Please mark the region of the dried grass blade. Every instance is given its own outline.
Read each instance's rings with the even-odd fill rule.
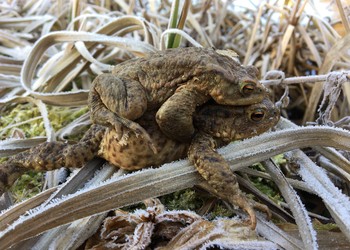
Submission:
[[[87,127],[86,126],[91,124],[90,115],[90,113],[88,112],[81,116],[76,119],[67,125],[56,132],[57,138],[63,140],[65,139],[67,135],[78,134],[76,133],[83,132],[82,129],[83,128]]]
[[[227,16],[227,12],[228,6],[230,3],[229,1],[219,1],[216,5],[216,10],[217,12],[215,16],[215,24],[212,29],[209,30],[211,39],[213,41],[217,41],[217,40],[219,36],[220,30],[223,25],[225,17]]]
[[[28,24],[23,31],[23,33],[29,33],[27,34],[33,33],[34,30],[37,29],[42,26],[42,34],[47,34],[51,29],[53,25],[57,20],[57,19],[52,16],[48,15],[47,16],[43,16],[43,18],[32,22],[33,23]]]
[[[77,171],[72,175],[71,175],[65,183],[58,187],[56,192],[44,203],[41,205],[45,206],[51,202],[51,201],[62,197],[66,195],[71,194],[83,188],[89,180],[93,178],[96,172],[98,173],[99,169],[103,164],[104,162],[105,161],[99,158],[95,158],[87,163],[85,166]],[[100,181],[100,182],[110,177],[109,174],[111,172],[111,168],[105,167],[100,175],[101,176],[103,176],[108,175],[105,179],[101,180]]]
[[[252,32],[251,37],[248,44],[247,52],[244,59],[243,64],[243,65],[247,65],[251,56],[253,48],[254,42],[255,42],[256,34],[258,30],[259,23],[261,20],[262,13],[264,9],[267,5],[266,3],[260,5],[258,12],[255,18],[256,18],[255,21]]]
[[[242,187],[250,193],[252,194],[256,197],[266,205],[268,206],[272,214],[279,218],[283,221],[294,221],[294,219],[291,214],[278,205],[273,201],[265,194],[257,188],[256,188],[252,182],[245,179],[244,178],[237,175],[237,179],[240,187]],[[246,168],[242,170],[239,172],[243,172],[247,173],[250,169],[251,170],[250,168]]]
[[[51,248],[56,249],[76,249],[99,228],[103,219],[106,217],[107,213],[87,217],[73,222],[69,225],[65,225],[52,229],[40,237],[37,243],[33,247],[36,249],[47,249]],[[48,201],[60,197],[64,194],[66,195],[78,190],[84,184],[84,189],[98,184],[110,178],[115,173],[115,167],[108,164],[104,165],[102,169],[96,171],[96,164],[101,166],[101,159],[96,159],[85,167],[81,170],[87,169],[84,171],[79,171],[74,177],[75,180],[70,179],[68,183],[69,189],[66,184],[65,187],[60,189],[59,193],[49,199]],[[123,175],[126,171],[120,170],[114,175],[119,177]],[[77,184],[81,184],[78,187]]]
[[[125,16],[120,17],[113,21],[96,31],[96,33],[101,34],[112,35],[116,35],[120,36],[121,34],[118,33],[122,32],[126,28],[133,26],[137,26],[140,31],[141,29],[145,37],[145,43],[151,45],[155,46],[157,41],[159,41],[159,37],[160,31],[141,17],[125,15]],[[153,47],[152,51],[156,50]],[[148,52],[150,51],[145,51],[142,53]]]
[[[0,231],[7,229],[5,228],[19,218],[19,216],[24,215],[28,211],[40,205],[44,202],[56,191],[57,187],[56,187],[45,190],[32,198],[31,198],[15,205],[11,207],[11,208],[7,210],[1,211],[0,218],[1,223],[0,224]]]
[[[289,18],[289,23],[293,23],[291,24],[295,25],[297,21],[297,14],[301,0],[295,0],[297,1],[293,1],[293,6],[290,17]],[[305,1],[303,2],[308,2],[306,1]]]
[[[46,22],[53,19],[53,17],[49,15],[44,15],[40,16],[33,16],[15,17],[16,18],[10,17],[2,17],[0,20],[0,27],[4,29],[13,28],[23,28],[27,27],[30,23],[40,21]]]
[[[317,244],[316,233],[313,228],[311,221],[306,210],[299,197],[294,190],[287,181],[281,170],[276,166],[274,162],[270,160],[265,160],[263,164],[267,171],[271,176],[274,182],[275,182],[287,203],[293,214],[298,226],[300,234],[304,244],[304,249],[318,249]]]
[[[315,149],[327,158],[333,162],[339,167],[341,168],[346,172],[350,174],[350,161],[337,151],[335,149],[331,148],[314,147]]]
[[[37,244],[34,245],[34,249],[77,249],[90,237],[96,232],[103,222],[106,217],[108,212],[92,216],[78,220],[73,222],[69,225],[62,226],[56,229],[52,229],[57,232],[51,232],[51,230],[44,235]]]
[[[344,95],[344,96],[346,99],[347,100],[348,108],[350,108],[350,85],[348,84],[344,84],[342,87]]]
[[[79,5],[80,3],[81,2],[77,0],[73,0],[72,2],[71,0],[71,7],[72,5],[71,13],[71,17],[73,20],[78,16],[79,16],[80,9],[81,9]],[[73,25],[72,29],[75,31],[78,31],[79,27],[79,23],[78,22],[74,22]]]
[[[332,148],[326,147],[322,147],[314,146],[316,147],[312,147],[319,152],[324,156],[335,163],[338,166],[348,173],[350,173],[350,161],[345,158],[344,156],[334,149]],[[284,118],[282,118],[279,123],[279,128],[285,129],[290,128],[298,128],[298,126],[290,121]]]
[[[313,57],[316,62],[319,68],[322,64],[322,60],[320,54],[319,54],[317,49],[314,43],[307,32],[306,31],[304,27],[300,25],[299,24],[296,28],[300,33],[303,39],[306,43],[309,48],[311,53],[312,53]]]
[[[127,2],[123,0],[115,0],[116,3],[120,6],[123,11],[127,13],[129,9],[129,6]]]
[[[9,57],[2,55],[0,55],[0,63],[8,64],[21,65],[23,64],[23,60],[18,58],[13,57]]]
[[[310,1],[303,1],[302,5],[298,10],[296,13],[294,18],[296,19],[294,20],[299,20],[300,17],[303,13],[306,6],[309,2]]]
[[[237,170],[240,168],[256,163],[273,156],[297,148],[301,148],[309,146],[328,146],[346,150],[350,150],[350,132],[345,130],[328,127],[297,127],[299,128],[287,129],[270,133],[266,133],[256,137],[242,141],[241,143],[235,144],[230,144],[227,146],[219,149],[218,152],[235,166],[232,166],[233,170]]]
[[[289,84],[298,84],[315,83],[319,84],[319,82],[321,82],[326,81],[328,77],[332,74],[337,74],[340,72],[331,72],[331,73],[323,75],[316,75],[304,76],[290,77],[283,80],[283,83],[288,85]],[[261,80],[260,82],[266,86],[277,85],[279,85],[281,81],[279,80]],[[349,74],[350,76],[350,71],[344,71],[340,73]]]
[[[295,64],[296,58],[297,49],[296,38],[295,33],[293,33],[290,42],[290,48],[288,54],[289,60],[288,58],[287,74],[288,74],[292,75],[295,68]],[[304,89],[302,88],[301,88],[302,90]]]
[[[320,16],[311,15],[310,16],[315,23],[319,29],[321,33],[322,42],[323,42],[325,47],[325,51],[329,51],[329,50],[332,46],[332,44],[337,43],[335,42],[342,38],[340,36],[336,31],[335,31],[329,23],[319,17]]]
[[[318,157],[318,163],[321,167],[325,169],[329,172],[334,174],[339,177],[344,179],[345,180],[349,183],[350,183],[350,173],[349,173],[345,171],[341,168],[331,162],[330,160],[323,156],[319,156],[321,157]]]
[[[13,88],[21,86],[20,79],[19,77],[12,75],[10,75],[0,74],[0,82],[1,82],[0,86],[0,90],[4,88]]]
[[[337,8],[338,6],[338,11],[340,15],[342,22],[342,23],[344,26],[347,34],[348,33],[349,35],[350,31],[350,27],[347,14],[346,15],[344,9],[342,5],[342,1],[340,0],[336,0]]]
[[[129,38],[111,37],[103,35],[84,32],[54,32],[41,38],[35,45],[29,55],[27,60],[24,63],[21,74],[21,80],[24,88],[35,97],[47,103],[58,105],[62,105],[73,106],[86,104],[88,90],[83,90],[66,93],[41,93],[35,91],[31,83],[33,78],[35,69],[41,57],[46,49],[56,43],[63,42],[74,42],[78,41],[100,43],[124,48],[131,51],[142,53],[154,51],[153,47],[147,44],[141,42],[137,42]]]
[[[19,65],[3,64],[1,62],[0,67],[0,72],[3,74],[18,76],[20,75],[21,70],[21,66]]]
[[[263,215],[262,215],[258,213],[257,216],[258,221],[257,228],[257,232],[266,239],[271,241],[279,245],[285,249],[290,250],[300,249],[304,249],[303,243],[299,240],[289,235],[281,229],[279,228],[274,224],[266,220]]]
[[[55,59],[53,67],[47,67],[46,71],[47,73],[46,75],[44,74],[36,80],[33,90],[35,90],[39,86],[43,84],[48,85],[47,89],[55,89],[51,87],[49,87],[58,82],[63,85],[65,80],[70,80],[65,77],[69,73],[73,79],[78,72],[81,72],[77,69],[75,74],[70,70],[78,65],[81,56],[75,49],[70,46],[66,46],[66,53],[59,59]],[[157,31],[155,31],[154,27],[140,17],[130,16],[123,16],[109,23],[98,30],[96,32],[101,34],[114,35],[117,31],[117,35],[125,35],[126,32],[130,32],[142,29],[145,37],[146,43],[150,43],[153,44],[154,42],[159,40]],[[97,43],[90,43],[87,48],[91,49],[95,47]],[[136,46],[142,47],[144,46],[136,41],[135,40]],[[146,50],[145,52],[141,53],[137,51],[134,53],[139,54],[143,54],[150,51]],[[156,50],[150,46],[151,51]],[[78,38],[76,41],[80,41]],[[58,56],[56,54],[54,57]]]
[[[6,47],[7,48],[14,48],[17,46],[22,47],[29,46],[30,44],[30,43],[23,39],[22,39],[14,34],[11,33],[7,31],[0,30],[0,41],[2,42],[2,46]],[[27,36],[31,37],[33,36],[29,35]]]
[[[109,72],[112,70],[113,66],[109,64],[105,64],[100,62],[94,58],[87,48],[83,42],[79,41],[77,42],[75,42],[74,45],[77,50],[85,60],[99,67],[100,70]]]
[[[285,154],[289,157],[296,160],[296,162],[300,167],[299,174],[303,179],[314,191],[322,199],[325,204],[341,230],[350,241],[350,202],[349,197],[343,194],[332,182],[328,177],[324,171],[310,160],[301,150],[296,150]]]
[[[283,36],[281,41],[278,46],[277,51],[277,53],[275,61],[273,65],[273,68],[279,68],[282,62],[283,57],[285,53],[287,46],[289,43],[295,28],[295,26],[289,24],[286,29]]]
[[[213,43],[210,38],[207,34],[204,29],[200,24],[196,18],[194,17],[192,13],[189,13],[188,17],[188,21],[189,23],[193,28],[200,36],[202,38],[201,41],[202,44],[205,44],[204,47],[214,47]]]
[[[350,34],[348,34],[334,44],[330,50],[328,51],[326,55],[323,63],[319,73],[322,74],[328,73],[332,68],[333,67],[335,62],[337,61],[343,56],[341,52],[348,50],[349,46],[350,46],[349,41],[350,43]]]

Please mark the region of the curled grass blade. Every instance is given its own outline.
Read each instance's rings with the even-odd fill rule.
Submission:
[[[287,181],[282,172],[275,164],[272,160],[267,160],[263,162],[263,164],[267,171],[271,176],[273,180],[279,188],[284,198],[288,204],[293,214],[298,226],[300,234],[304,244],[304,249],[318,249],[316,237],[316,233],[313,228],[311,221],[306,210],[299,197],[291,186]]]
[[[62,92],[58,93],[43,93],[35,91],[37,84],[31,84],[36,66],[40,59],[46,49],[56,43],[63,42],[74,42],[78,41],[89,42],[96,42],[108,45],[122,47],[131,51],[136,51],[141,53],[153,51],[155,50],[152,46],[140,42],[136,42],[132,39],[127,38],[113,37],[103,35],[84,32],[53,32],[48,35],[40,39],[33,48],[27,60],[25,61],[22,69],[21,78],[23,86],[31,95],[44,102],[55,105],[62,105],[73,106],[86,104],[88,90],[80,90],[69,93]]]

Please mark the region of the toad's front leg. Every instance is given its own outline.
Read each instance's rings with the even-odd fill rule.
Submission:
[[[215,140],[209,135],[203,133],[199,133],[195,135],[190,146],[188,154],[190,161],[194,164],[198,171],[208,183],[215,191],[218,196],[223,199],[228,201],[232,204],[238,206],[248,213],[250,217],[250,225],[254,230],[256,226],[256,216],[253,208],[259,209],[265,212],[269,215],[269,211],[266,206],[253,201],[249,201],[241,191],[236,178],[225,159],[215,151],[216,145]]]
[[[200,91],[191,88],[190,85],[183,85],[177,89],[175,93],[169,98],[166,101],[159,109],[156,115],[156,120],[162,132],[168,137],[174,140],[182,142],[186,142],[190,141],[194,133],[193,119],[193,115],[195,111],[197,106],[201,105],[209,100],[210,96],[202,94]]]
[[[127,137],[127,132],[132,131],[146,140],[154,152],[157,152],[147,132],[138,124],[132,121],[141,117],[147,109],[148,100],[147,99],[147,94],[143,86],[138,82],[134,80],[120,78],[112,74],[106,73],[96,77],[92,85],[89,95],[89,102],[92,121],[96,124],[114,127],[118,135]],[[129,128],[123,131],[123,127]]]

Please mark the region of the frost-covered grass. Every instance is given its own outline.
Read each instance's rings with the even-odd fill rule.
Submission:
[[[332,18],[323,18],[312,1],[291,1],[284,7],[281,0],[274,3],[261,2],[248,8],[240,6],[235,2],[215,0],[211,1],[183,1],[177,6],[166,1],[41,1],[7,1],[0,4],[0,135],[3,140],[10,138],[22,138],[23,145],[31,137],[46,136],[47,140],[76,140],[89,123],[86,104],[90,84],[97,74],[109,71],[115,64],[156,50],[179,46],[200,46],[234,50],[243,64],[252,64],[259,68],[263,85],[270,86],[274,100],[279,100],[288,85],[289,103],[285,97],[282,101],[284,118],[277,127],[282,131],[271,132],[256,138],[233,144],[219,151],[232,165],[232,169],[240,175],[241,185],[270,206],[276,206],[274,219],[290,221],[295,219],[303,236],[304,246],[299,242],[291,240],[272,225],[260,219],[257,232],[262,236],[266,232],[272,232],[268,239],[287,248],[288,244],[305,249],[315,249],[317,245],[309,216],[315,217],[323,222],[334,222],[350,240],[349,215],[349,196],[337,189],[349,185],[350,164],[345,151],[349,150],[349,108],[350,98],[349,77],[350,59],[347,52],[350,45],[349,24],[340,1],[330,6]],[[138,202],[147,197],[183,189],[199,182],[195,170],[190,168],[184,160],[170,165],[179,171],[168,171],[169,164],[157,170],[142,171],[104,183],[97,182],[87,189],[68,196],[67,186],[77,184],[87,170],[82,170],[59,190],[64,197],[55,196],[55,202],[47,205],[16,222],[12,221],[7,229],[0,227],[3,232],[0,242],[13,243],[14,234],[25,240],[29,233],[23,229],[36,225],[30,233],[40,233],[73,219],[102,212],[127,204]],[[175,209],[198,209],[201,205],[191,191],[172,194],[180,200],[168,202]],[[321,197],[320,205],[325,204],[332,217],[327,217],[327,212],[312,211],[307,200],[302,205],[294,189]],[[37,201],[41,199],[36,196],[12,210],[8,210],[3,216],[19,217]],[[229,206],[213,205],[214,209],[207,203],[203,203],[210,216],[218,210],[227,215],[234,213]],[[88,237],[85,233],[78,234],[79,226],[71,226],[70,233],[59,231],[61,237],[77,236]],[[71,217],[59,212],[66,211],[68,205],[74,208],[78,202],[80,210]],[[266,159],[280,154],[279,165],[268,167]],[[332,164],[332,170],[318,170],[317,164],[323,166],[322,157]],[[11,146],[17,148],[19,141],[0,150],[3,157],[12,153]],[[261,172],[246,167],[262,160]],[[125,188],[127,195],[117,195],[112,187]],[[259,188],[269,194],[270,199],[253,187],[268,183]],[[53,216],[50,220],[54,224],[46,225],[45,214]],[[45,235],[40,244],[50,242],[51,238]],[[270,167],[283,169],[282,173],[274,173]],[[295,125],[305,125],[311,123],[314,127],[303,128]],[[145,183],[143,177],[150,178],[152,185]],[[307,147],[308,155],[298,150]],[[37,183],[42,178],[39,174],[33,181]],[[109,204],[110,199],[115,199],[116,204]],[[279,196],[284,196],[284,203]],[[95,175],[103,174],[102,170]],[[328,147],[341,148],[336,150]]]

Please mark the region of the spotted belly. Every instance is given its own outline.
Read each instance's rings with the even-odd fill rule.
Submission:
[[[156,124],[144,124],[147,126],[143,126],[149,134],[157,150],[156,155],[152,150],[145,140],[140,137],[137,137],[133,132],[129,132],[127,136],[122,139],[118,139],[120,137],[114,129],[107,130],[100,147],[99,156],[105,159],[110,163],[125,170],[136,170],[148,167],[156,167],[166,163],[186,157],[189,144],[177,142],[168,138],[163,134],[161,132]]]

